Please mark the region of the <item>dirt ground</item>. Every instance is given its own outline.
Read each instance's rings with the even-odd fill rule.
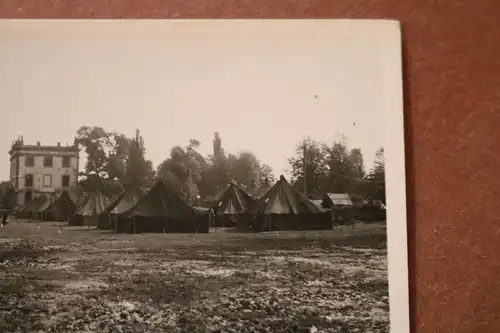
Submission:
[[[389,332],[387,257],[384,224],[364,224],[324,232],[280,232],[256,234],[242,234],[218,230],[205,234],[154,234],[124,235],[108,231],[90,230],[86,227],[70,227],[60,223],[14,221],[0,229],[0,326],[3,332],[281,332],[357,332],[370,333]]]

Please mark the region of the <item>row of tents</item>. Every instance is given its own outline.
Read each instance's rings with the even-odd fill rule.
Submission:
[[[372,221],[382,221],[386,219],[386,207],[382,202],[378,201],[351,200],[350,195],[345,193],[326,193],[321,200],[311,200],[299,192],[281,176],[279,181],[273,186],[252,187],[246,188],[238,185],[234,182],[230,183],[216,198],[211,207],[215,214],[214,226],[238,226],[243,229],[249,226],[258,230],[264,228],[279,229],[284,227],[288,229],[310,229],[323,228],[323,222],[328,220],[329,228],[331,228],[331,223],[340,224],[351,220]],[[264,223],[265,217],[268,221]]]
[[[209,208],[194,207],[187,204],[168,188],[160,178],[148,191],[141,188],[123,193],[114,198],[108,198],[100,192],[92,193],[81,199],[65,191],[57,195],[41,195],[28,202],[16,211],[16,216],[41,220],[68,221],[70,225],[80,225],[95,226],[103,230],[114,230],[126,233],[157,232],[174,232],[203,233],[209,231],[209,226],[228,226],[235,227],[240,231],[309,230],[325,230],[332,229],[332,225],[339,214],[338,210],[328,209],[310,200],[296,190],[284,177],[280,176],[279,180],[273,185],[266,184],[262,186],[245,189],[234,182],[229,183],[217,196]]]

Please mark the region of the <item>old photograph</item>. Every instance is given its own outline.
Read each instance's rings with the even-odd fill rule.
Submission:
[[[399,22],[379,20],[0,20],[0,108],[1,112],[0,159],[0,332],[265,332],[408,333],[409,325],[401,37]]]

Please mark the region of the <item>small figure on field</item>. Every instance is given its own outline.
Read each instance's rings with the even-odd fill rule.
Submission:
[[[2,226],[5,226],[7,223],[8,212],[5,208],[3,211],[2,209],[2,218],[1,222]]]

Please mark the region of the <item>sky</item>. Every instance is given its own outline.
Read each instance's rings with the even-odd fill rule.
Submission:
[[[145,142],[148,157],[156,166],[168,157],[170,148],[177,145],[186,146],[192,137],[201,142],[200,153],[211,154],[214,132],[219,132],[224,150],[228,152],[251,151],[264,163],[269,164],[276,175],[287,174],[287,158],[293,155],[300,140],[305,136],[331,143],[342,134],[346,136],[349,148],[361,148],[367,170],[371,168],[376,150],[384,144],[384,108],[388,93],[383,83],[386,35],[371,21],[326,20],[322,21],[213,21],[75,21],[0,21],[0,107],[3,126],[0,132],[0,150],[4,157],[0,165],[0,179],[9,179],[9,150],[13,140],[22,135],[26,144],[50,145],[72,143],[78,129],[81,125],[100,126],[132,136],[139,127]]]

